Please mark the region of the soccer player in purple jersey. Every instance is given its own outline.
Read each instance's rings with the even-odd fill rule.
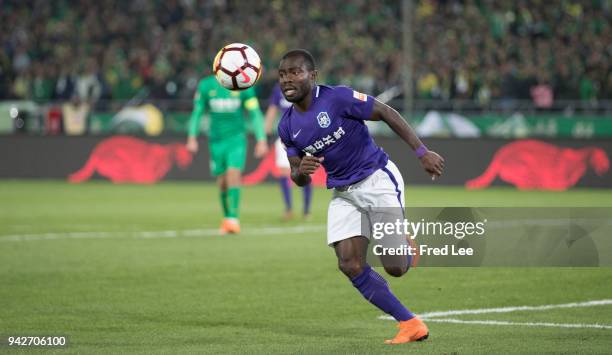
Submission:
[[[335,249],[340,269],[367,300],[399,322],[399,333],[387,344],[397,344],[426,339],[429,334],[427,326],[404,306],[390,290],[386,281],[365,262],[369,240],[361,230],[361,213],[365,208],[386,207],[401,207],[403,216],[404,186],[400,172],[384,151],[375,144],[363,120],[384,121],[404,141],[414,150],[424,169],[434,179],[443,173],[444,159],[434,152],[428,150],[397,111],[369,96],[341,86],[335,87],[315,84],[317,73],[312,55],[306,50],[296,49],[288,52],[282,57],[278,71],[280,87],[285,98],[294,104],[284,114],[278,126],[279,136],[285,146],[291,167],[291,178],[299,187],[310,183],[310,175],[322,164],[327,172],[327,187],[334,190],[328,211],[327,243]],[[398,277],[406,273],[409,267],[409,259],[404,256],[399,263],[396,256],[381,256],[381,262],[388,275]]]
[[[290,165],[285,151],[279,137],[276,141],[274,146],[275,152],[275,164],[280,173],[279,182],[285,205],[285,210],[284,219],[289,220],[293,218],[292,200],[290,176]],[[277,83],[273,89],[265,116],[265,130],[266,134],[271,134],[272,128],[279,113],[283,115],[285,111],[290,108],[292,104],[284,98],[279,86]],[[308,184],[303,187],[303,215],[304,219],[308,219],[310,212],[310,207],[312,196],[312,185]]]

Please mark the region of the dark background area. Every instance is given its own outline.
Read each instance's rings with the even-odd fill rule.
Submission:
[[[91,136],[73,137],[5,136],[0,139],[0,178],[19,178],[66,179],[68,175],[78,170],[84,165],[95,146],[108,137],[95,137]],[[463,185],[466,181],[482,174],[490,163],[496,150],[514,140],[494,139],[427,139],[426,143],[430,149],[439,152],[446,160],[445,174],[435,183],[445,185]],[[401,141],[395,138],[377,137],[376,142],[386,151],[401,170],[406,184],[432,184],[431,179],[422,169],[413,152]],[[165,177],[166,180],[213,180],[210,174],[206,138],[201,138],[200,143],[200,150],[189,167],[185,171],[174,166]],[[560,147],[582,148],[589,147],[599,147],[607,153],[608,157],[612,157],[612,141],[606,140],[542,140]],[[590,167],[576,186],[581,187],[602,187],[612,188],[612,180],[610,171],[599,177]],[[139,138],[151,143],[163,144],[183,143],[184,138],[176,136],[165,136],[158,138]],[[253,141],[250,141],[245,174],[254,170],[260,162],[252,157]],[[493,185],[508,185],[497,178]]]

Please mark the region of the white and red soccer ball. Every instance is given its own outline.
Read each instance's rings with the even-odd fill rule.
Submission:
[[[213,72],[218,82],[224,87],[230,90],[244,90],[254,85],[261,75],[262,69],[260,57],[254,49],[246,44],[237,43],[233,43],[223,47],[216,55],[213,64]]]

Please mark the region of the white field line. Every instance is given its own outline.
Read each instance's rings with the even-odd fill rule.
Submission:
[[[27,241],[50,240],[79,239],[93,239],[116,238],[129,237],[137,239],[158,238],[204,237],[205,236],[215,236],[219,235],[219,230],[215,228],[207,229],[173,230],[151,231],[134,231],[94,232],[74,232],[56,233],[22,234],[0,235],[0,242],[12,242]],[[301,234],[313,232],[321,232],[325,230],[325,225],[302,225],[304,226],[281,227],[261,227],[243,228],[241,235],[269,235],[292,234]]]
[[[473,314],[507,313],[521,311],[542,311],[551,309],[589,307],[603,305],[612,305],[612,299],[602,299],[604,300],[599,300],[580,302],[561,304],[554,304],[535,306],[519,306],[495,308],[469,309],[465,310],[453,310],[447,311],[429,312],[418,315],[422,319],[429,319],[437,317],[444,317],[460,315]],[[381,316],[380,319],[394,319],[390,316]]]
[[[596,324],[589,324],[575,323],[577,324],[565,323],[531,322],[514,322],[491,320],[463,320],[451,318],[441,318],[456,315],[481,314],[494,314],[524,311],[532,312],[537,311],[543,311],[553,309],[572,308],[589,307],[605,305],[612,305],[612,299],[603,299],[590,301],[561,304],[553,304],[537,306],[522,306],[460,310],[455,310],[435,312],[429,312],[418,315],[420,318],[429,322],[455,323],[460,324],[506,325],[523,326],[538,326],[568,328],[587,328],[612,329],[612,325]],[[390,316],[379,316],[379,319],[388,320],[395,320]]]
[[[542,311],[551,309],[568,308],[589,307],[603,305],[612,305],[612,299],[605,299],[601,300],[561,304],[554,304],[535,306],[520,306],[496,308],[470,309],[471,310],[456,310],[436,312],[430,312],[419,315],[423,318],[444,317],[457,315],[476,314],[505,313],[521,311]]]
[[[445,323],[466,324],[493,325],[501,325],[524,326],[550,327],[569,328],[585,328],[608,329],[612,329],[612,325],[592,324],[574,323],[576,324],[568,323],[560,323],[538,322],[514,322],[490,320],[464,320],[448,318],[432,318],[427,320],[429,322]]]

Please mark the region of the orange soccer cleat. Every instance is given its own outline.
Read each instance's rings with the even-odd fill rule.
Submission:
[[[399,344],[411,342],[416,341],[421,341],[427,339],[429,335],[429,332],[427,327],[419,318],[415,317],[410,320],[399,322],[398,327],[400,329],[397,335],[392,339],[384,341],[387,344]]]
[[[225,218],[222,222],[220,229],[220,234],[224,235],[227,234],[238,234],[240,231],[240,225],[238,220],[233,218]]]

